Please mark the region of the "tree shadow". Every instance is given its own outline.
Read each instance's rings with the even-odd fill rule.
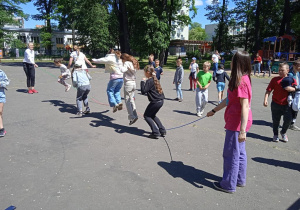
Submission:
[[[262,136],[258,134],[249,132],[247,133],[247,137],[254,138],[254,139],[258,139],[269,142],[273,141],[274,140],[270,137]]]
[[[193,167],[188,165],[183,164],[183,162],[179,161],[171,161],[170,163],[168,162],[158,162],[158,165],[162,167],[164,169],[174,178],[181,178],[185,181],[198,188],[203,188],[203,186],[208,186],[206,187],[214,188],[211,180],[216,181],[220,181],[221,177],[215,175]]]
[[[300,202],[300,198],[292,204],[289,208],[286,209],[288,210],[299,210]]]
[[[182,114],[195,116],[195,113],[190,112],[188,111],[174,110],[172,111]]]
[[[266,164],[271,165],[278,167],[281,167],[293,170],[300,171],[300,165],[299,163],[295,163],[288,161],[284,161],[272,159],[265,158],[259,157],[255,157],[251,159],[257,162]]]
[[[28,93],[28,89],[17,89],[16,92],[24,93]]]
[[[76,114],[77,112],[77,107],[75,105],[71,105],[64,102],[65,101],[57,100],[45,100],[41,102],[50,102],[50,104],[56,106],[61,107],[58,110],[63,113],[67,113]]]
[[[253,120],[253,124],[256,125],[262,125],[272,127],[272,123],[270,122],[268,122],[264,120]]]

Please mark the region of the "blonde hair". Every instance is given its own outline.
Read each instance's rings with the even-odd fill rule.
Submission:
[[[288,70],[289,70],[289,66],[288,63],[284,62],[279,64],[279,68],[284,68]]]
[[[162,94],[163,92],[162,88],[156,76],[154,67],[153,67],[149,65],[148,65],[146,66],[145,66],[144,70],[145,72],[149,72],[154,80],[154,85],[159,94]]]
[[[154,55],[152,54],[150,54],[148,58],[154,58]]]
[[[207,61],[203,63],[203,67],[205,64],[205,66],[209,66],[209,69],[211,67],[211,63],[208,61]]]

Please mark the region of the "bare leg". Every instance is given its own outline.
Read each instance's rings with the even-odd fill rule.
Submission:
[[[4,128],[3,127],[3,120],[2,116],[4,103],[0,103],[0,129]]]

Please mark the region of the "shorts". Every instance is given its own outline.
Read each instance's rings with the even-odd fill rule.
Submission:
[[[217,84],[217,88],[218,92],[224,91],[225,87],[225,83],[223,82],[218,82]]]

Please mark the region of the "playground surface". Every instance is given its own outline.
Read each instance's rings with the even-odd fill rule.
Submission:
[[[92,88],[89,98],[91,114],[76,118],[75,89],[65,92],[63,86],[56,81],[61,72],[50,63],[41,63],[36,72],[36,88],[40,93],[31,95],[26,93],[26,79],[21,63],[2,63],[0,68],[5,71],[11,81],[7,93],[7,102],[4,107],[4,126],[8,134],[0,140],[1,155],[0,162],[0,209],[3,210],[12,205],[21,210],[35,210],[39,209],[50,210],[62,209],[66,210],[111,209],[259,209],[300,209],[300,189],[299,185],[300,175],[300,132],[288,130],[289,143],[272,143],[271,112],[270,107],[263,107],[264,92],[271,78],[262,78],[252,77],[253,91],[252,109],[253,113],[253,126],[248,134],[246,148],[248,157],[247,180],[246,188],[238,188],[234,195],[214,190],[212,182],[222,179],[222,152],[225,134],[223,114],[225,110],[218,112],[214,117],[202,119],[183,127],[167,131],[166,142],[162,137],[157,140],[147,138],[151,130],[143,118],[143,113],[148,103],[148,98],[136,90],[136,101],[139,120],[130,127],[126,110],[113,113],[107,102],[106,87],[109,77],[102,69],[90,69]],[[164,105],[157,115],[167,129],[180,126],[198,119],[195,112],[195,92],[189,91],[188,71],[185,71],[183,86],[183,102],[174,101],[176,93],[173,83],[174,71],[165,71],[161,78],[161,82],[166,98]],[[209,101],[205,113],[213,108],[217,103],[217,91],[214,81],[209,88]],[[137,76],[137,88],[140,89],[140,82],[143,77],[143,71],[138,71]],[[300,126],[300,117],[295,125]]]

